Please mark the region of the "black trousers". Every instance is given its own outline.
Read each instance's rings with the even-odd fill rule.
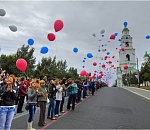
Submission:
[[[25,97],[26,96],[20,96],[18,105],[17,109],[17,113],[20,112],[22,112],[23,105]]]
[[[96,88],[92,88],[92,95],[94,95],[95,89]]]
[[[74,111],[75,107],[76,94],[70,94],[68,100],[67,109],[70,109],[70,105],[72,102],[72,108]]]
[[[77,96],[77,104],[81,99],[81,91],[78,91]]]
[[[64,111],[63,110],[64,101],[64,97],[63,95],[62,100],[60,106],[60,112]]]

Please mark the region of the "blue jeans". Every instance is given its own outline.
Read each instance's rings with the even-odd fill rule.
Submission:
[[[59,114],[59,110],[60,100],[56,100],[55,113],[55,115]]]
[[[50,98],[50,101],[48,109],[48,115],[46,116],[50,116],[50,112],[51,114],[51,118],[55,117],[54,116],[55,104],[55,100],[52,98]]]
[[[4,129],[9,130],[10,130],[11,125],[13,117],[14,117],[15,109],[15,107],[6,107],[8,106],[2,107],[0,105],[0,130]]]
[[[29,104],[29,115],[28,122],[32,122],[35,114],[36,108],[36,103],[35,105],[31,104]]]

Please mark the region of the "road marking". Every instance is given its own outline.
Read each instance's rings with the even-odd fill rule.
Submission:
[[[123,88],[131,92],[140,96],[149,100],[150,100],[150,98],[147,97],[135,92],[126,88]]]
[[[150,92],[150,90],[147,90],[139,88],[133,87],[129,87],[132,88],[139,89],[145,91]]]
[[[43,130],[55,122],[59,119],[63,117],[68,113],[72,110],[70,110],[66,112],[59,117],[58,116],[57,120],[54,120],[48,123],[48,124],[44,126],[39,130]],[[83,102],[90,97],[92,96],[90,96],[86,97],[86,98],[82,100],[82,102],[80,102],[75,105],[76,107]]]

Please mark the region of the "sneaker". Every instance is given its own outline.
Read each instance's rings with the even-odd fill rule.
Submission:
[[[57,120],[57,118],[53,118],[55,117],[51,118],[51,120]]]
[[[47,116],[47,119],[51,119],[51,117],[49,116]]]
[[[58,114],[56,114],[55,117],[58,117]]]
[[[58,116],[61,116],[61,113],[59,113]]]
[[[63,111],[60,112],[65,113],[64,109]]]

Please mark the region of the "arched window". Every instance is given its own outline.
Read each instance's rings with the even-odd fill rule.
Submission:
[[[129,42],[125,42],[126,47],[129,47]]]
[[[130,55],[128,54],[126,55],[127,61],[130,61]]]

